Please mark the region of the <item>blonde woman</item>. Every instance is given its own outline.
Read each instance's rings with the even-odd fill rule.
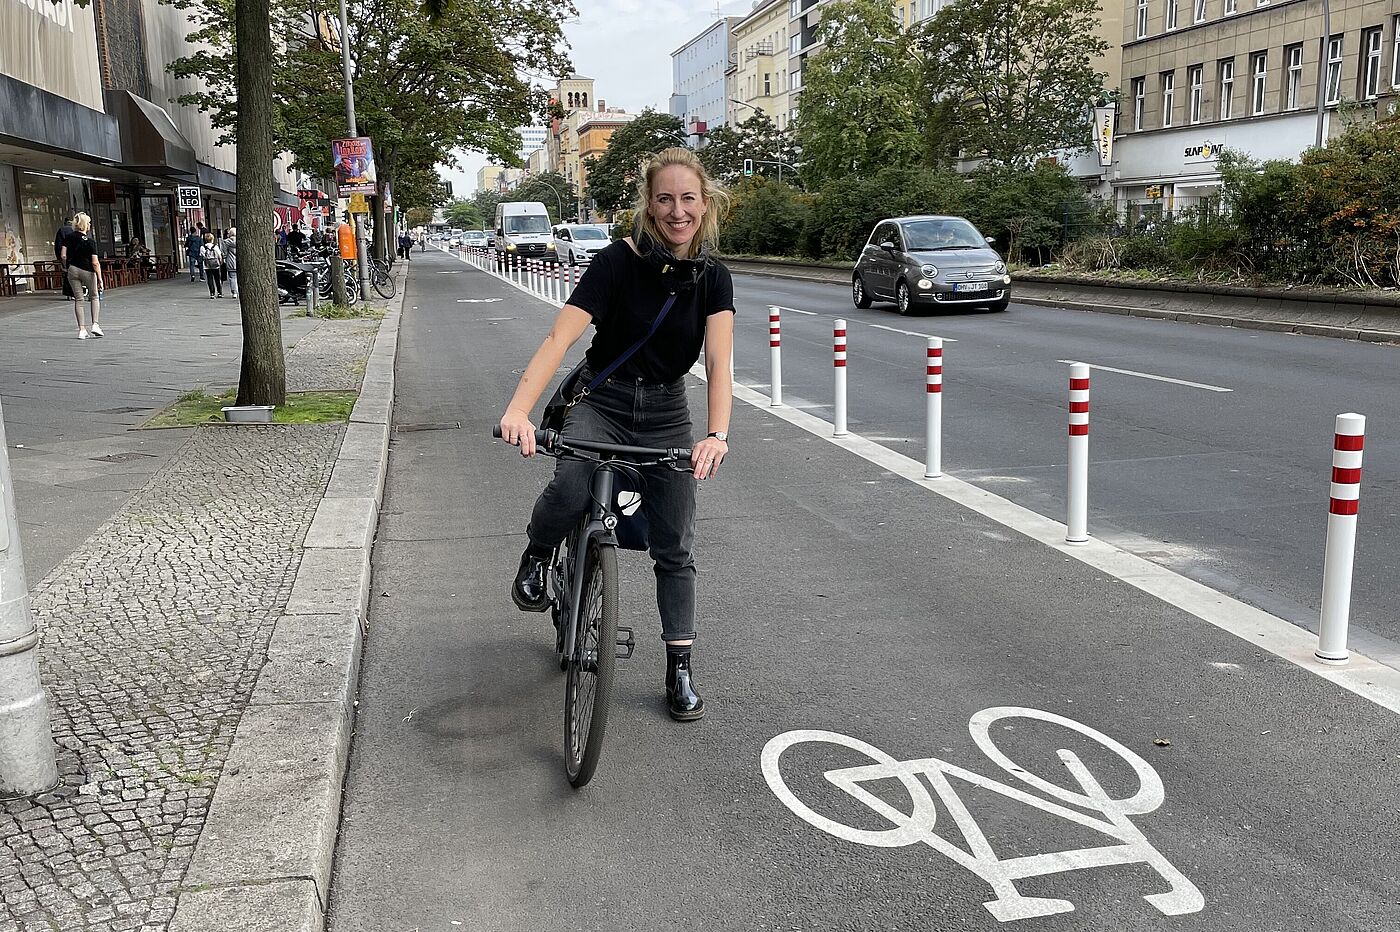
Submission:
[[[648,333],[670,295],[678,296],[658,330],[612,375],[567,412],[563,433],[582,438],[655,448],[693,447],[692,474],[658,468],[646,471],[646,493],[643,497],[657,582],[657,599],[667,656],[666,695],[670,716],[679,721],[692,721],[704,715],[704,703],[691,677],[691,651],[695,633],[695,482],[713,476],[727,454],[732,400],[731,371],[734,319],[733,287],[729,270],[709,256],[728,197],[690,150],[672,147],[651,158],[640,176],[635,235],[612,244],[596,255],[525,370],[500,422],[502,437],[530,457],[536,453],[530,413],[568,351],[592,324],[595,329],[580,384],[588,383]],[[544,611],[548,606],[545,572],[554,551],[589,505],[591,464],[561,459],[550,482],[536,503],[526,532],[529,542],[512,588],[512,598],[523,611]],[[708,376],[706,438],[694,444],[684,377],[704,348]]]
[[[74,305],[79,339],[105,336],[99,324],[100,298],[104,286],[96,244],[91,235],[91,217],[83,212],[78,212],[72,220],[73,232],[65,237],[61,251],[61,260],[67,263],[67,278],[74,294]],[[90,327],[85,325],[82,308],[84,300],[88,303]]]

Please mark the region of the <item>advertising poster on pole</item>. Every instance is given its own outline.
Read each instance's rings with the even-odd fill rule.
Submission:
[[[366,194],[373,195],[377,193],[377,176],[370,137],[353,137],[355,138],[332,140],[333,159],[335,179],[340,194]]]

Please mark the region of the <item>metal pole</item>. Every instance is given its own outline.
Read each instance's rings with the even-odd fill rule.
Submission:
[[[846,367],[847,363],[847,322],[843,319],[835,319],[834,324],[834,352],[833,356],[835,379],[834,404],[834,437],[842,437],[847,435]]]
[[[0,797],[38,794],[54,787],[59,782],[47,700],[41,681],[35,650],[40,635],[30,609],[3,419],[0,409]]]
[[[1357,518],[1366,417],[1354,413],[1340,414],[1335,418],[1333,463],[1326,540],[1322,604],[1318,647],[1315,656],[1326,664],[1346,664],[1349,657],[1347,646]]]
[[[1316,100],[1317,108],[1316,133],[1315,145],[1320,148],[1324,145],[1325,91],[1325,82],[1327,69],[1328,47],[1330,40],[1330,0],[1322,0],[1323,20],[1323,34],[1320,42],[1319,67]]]
[[[340,0],[339,7],[341,34],[341,49],[343,80],[345,92],[348,130],[351,137],[358,137],[351,71],[348,29],[347,0]],[[367,265],[359,214],[351,213],[356,245],[357,269],[361,296],[367,296],[369,292]]]
[[[1090,366],[1082,363],[1073,363],[1070,369],[1070,392],[1067,530],[1066,542],[1078,544],[1087,542],[1088,452],[1090,376]]]
[[[942,340],[938,337],[929,337],[927,341],[926,356],[926,432],[927,444],[925,478],[941,477],[941,430],[942,412],[941,408],[942,388]]]

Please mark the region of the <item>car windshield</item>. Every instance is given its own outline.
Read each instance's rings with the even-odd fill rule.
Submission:
[[[548,217],[543,215],[512,215],[504,218],[504,228],[507,233],[550,233],[551,229]]]
[[[948,249],[983,248],[987,245],[978,232],[969,222],[959,219],[947,220],[921,220],[904,223],[902,226],[909,251]]]
[[[592,228],[579,228],[573,231],[574,238],[578,240],[606,240],[607,236],[600,230]]]

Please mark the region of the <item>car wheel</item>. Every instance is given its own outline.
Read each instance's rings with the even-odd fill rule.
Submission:
[[[910,314],[911,310],[911,295],[907,283],[901,280],[897,285],[896,292],[896,297],[897,309],[901,315],[906,316]]]
[[[863,281],[859,275],[854,275],[852,285],[852,296],[855,307],[863,309],[871,307],[871,299],[864,288]]]
[[[577,258],[575,254],[571,250],[569,254],[569,267],[577,267]]]
[[[988,310],[994,312],[1001,312],[1007,310],[1009,303],[1009,295],[1000,300],[993,302],[988,305]]]

